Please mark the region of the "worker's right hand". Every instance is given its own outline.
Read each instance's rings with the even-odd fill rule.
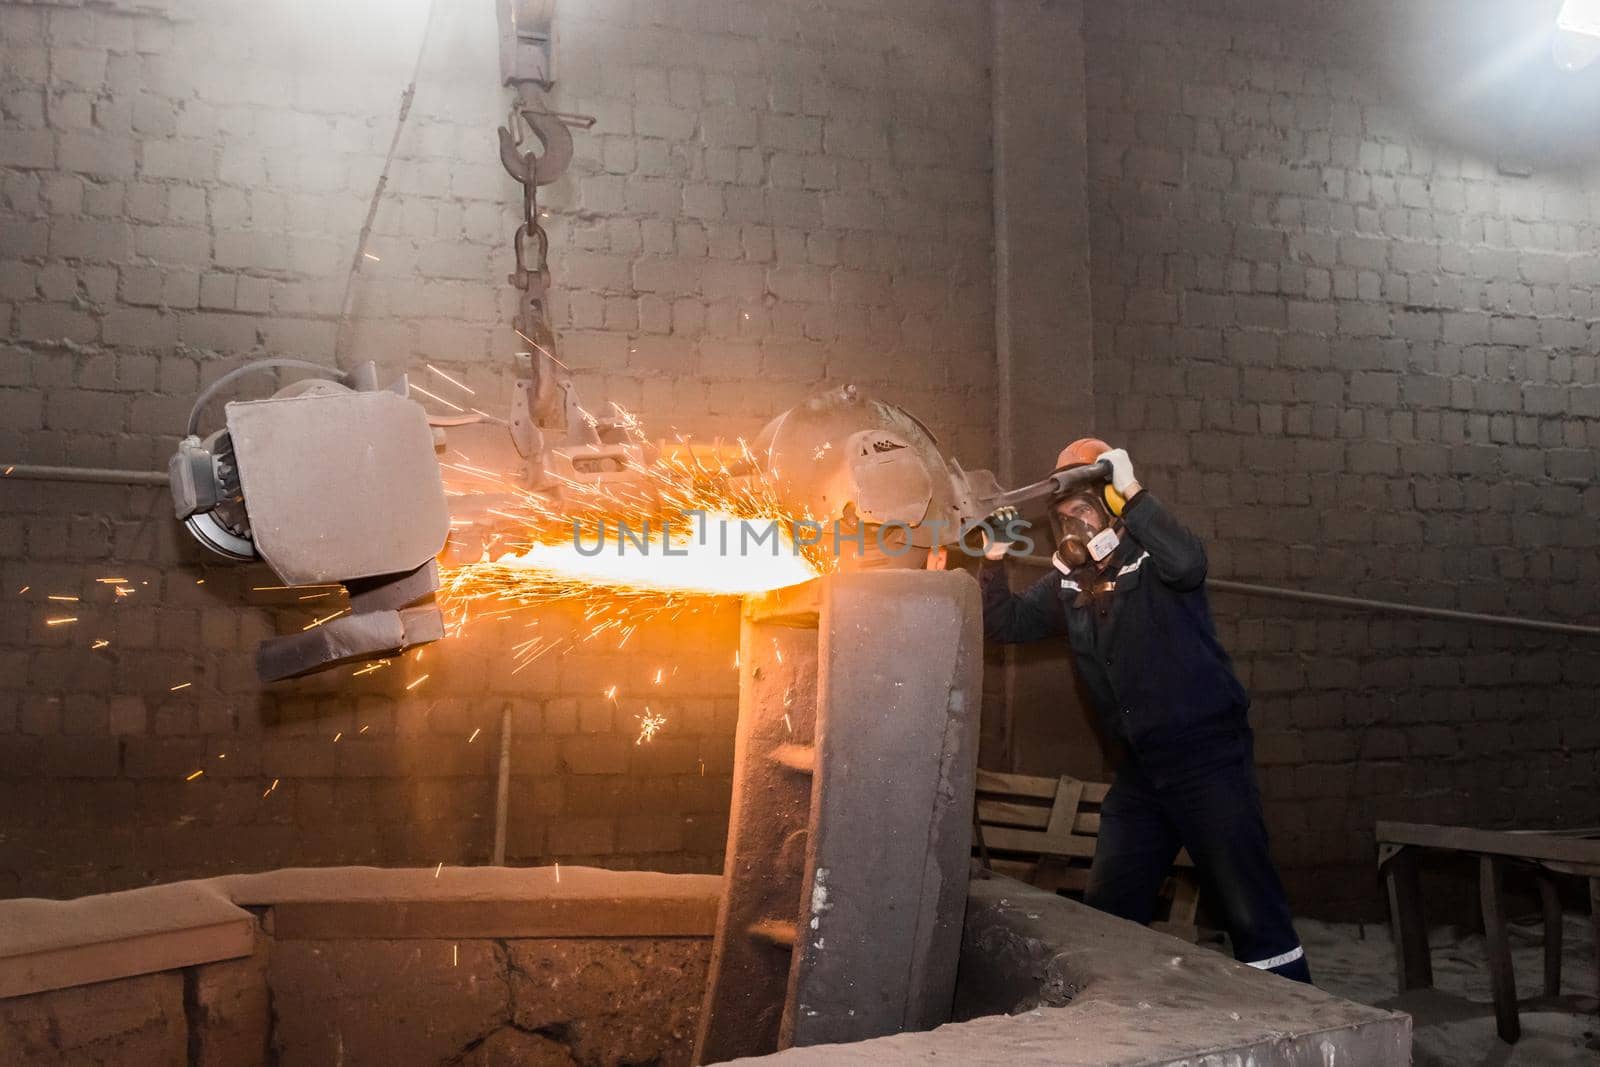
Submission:
[[[985,558],[992,561],[1000,560],[1010,552],[1014,543],[1006,538],[1006,534],[1013,522],[1017,520],[1019,513],[1015,507],[1005,507],[998,509],[985,520],[984,527],[985,548],[984,553]]]

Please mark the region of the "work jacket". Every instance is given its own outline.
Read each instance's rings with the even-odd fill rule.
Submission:
[[[1216,633],[1204,587],[1207,565],[1203,544],[1146,490],[1126,505],[1122,541],[1104,569],[1082,568],[1066,573],[1054,568],[1021,594],[1011,592],[1003,566],[986,562],[980,571],[986,637],[999,642],[1020,643],[1066,634],[1074,653],[1075,662],[1108,735],[1121,742],[1146,772],[1157,781],[1230,759],[1249,758],[1248,698]]]

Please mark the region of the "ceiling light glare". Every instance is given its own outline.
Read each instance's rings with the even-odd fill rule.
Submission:
[[[1564,70],[1575,71],[1588,66],[1600,57],[1600,0],[1565,0],[1557,19],[1553,45],[1553,54],[1557,66]]]
[[[1600,37],[1600,0],[1565,0],[1557,19],[1557,28],[1562,31],[1597,37]]]

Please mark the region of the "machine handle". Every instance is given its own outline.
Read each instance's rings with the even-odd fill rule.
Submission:
[[[1037,482],[1006,492],[987,505],[987,510],[991,512],[1002,507],[1018,507],[1055,497],[1077,486],[1092,482],[1109,480],[1111,473],[1110,461],[1101,460],[1094,463],[1057,472]]]

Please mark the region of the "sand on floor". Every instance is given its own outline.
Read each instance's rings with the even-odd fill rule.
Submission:
[[[1340,924],[1303,920],[1297,923],[1317,985],[1332,993],[1362,1003],[1409,1012],[1414,1018],[1414,1063],[1419,1067],[1549,1067],[1572,1064],[1600,1065],[1600,1015],[1580,1014],[1524,1008],[1520,1014],[1522,1036],[1515,1046],[1503,1043],[1496,1034],[1483,935],[1451,927],[1436,927],[1430,931],[1435,989],[1396,996],[1395,958],[1386,924]],[[1589,916],[1568,914],[1564,919],[1562,993],[1595,998],[1597,989],[1595,934]],[[1541,995],[1543,991],[1543,924],[1517,923],[1509,928],[1519,998]]]

